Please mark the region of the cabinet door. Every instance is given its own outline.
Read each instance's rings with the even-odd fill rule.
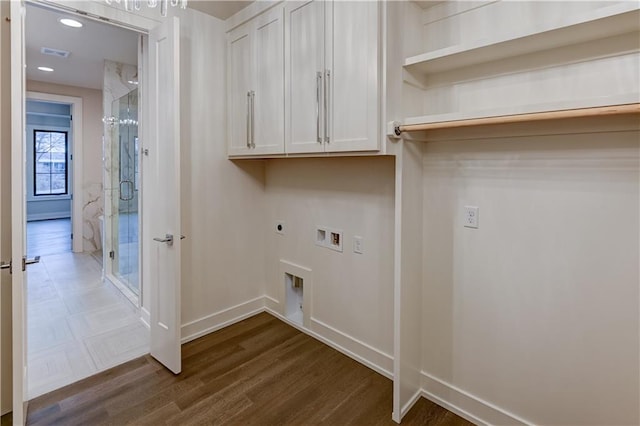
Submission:
[[[284,13],[284,5],[279,5],[267,13],[258,17],[255,22],[255,83],[253,99],[253,138],[254,148],[251,154],[271,154],[284,153]]]
[[[348,151],[379,150],[379,135],[378,69],[378,3],[374,1],[327,1],[326,20],[326,67],[329,74],[327,79],[329,113],[327,118],[328,140],[326,150],[331,152]]]
[[[229,34],[228,43],[228,67],[227,74],[228,108],[227,112],[228,150],[228,155],[245,155],[250,154],[249,112],[250,104],[250,99],[248,95],[252,89],[253,52],[252,47],[253,40],[252,23],[250,22],[236,29]]]
[[[285,31],[286,63],[286,96],[285,107],[287,112],[286,117],[286,153],[303,153],[320,152],[324,151],[323,114],[323,72],[324,68],[323,59],[323,38],[324,2],[317,0],[305,2],[287,2],[285,7],[287,23]]]

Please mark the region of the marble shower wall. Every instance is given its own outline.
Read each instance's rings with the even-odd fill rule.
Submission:
[[[119,142],[119,126],[110,124],[104,119],[103,163],[104,201],[104,239],[103,246],[105,257],[119,243],[112,238],[112,230],[118,227],[116,214],[119,207],[119,176],[120,172],[118,161],[114,161],[113,152],[117,146],[112,145]],[[117,111],[112,110],[113,102],[137,88],[137,85],[129,82],[137,80],[137,66],[119,63],[111,61],[105,61],[104,66],[103,101],[103,110],[105,118],[119,115]]]

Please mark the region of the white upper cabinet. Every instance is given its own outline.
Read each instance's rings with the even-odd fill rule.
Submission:
[[[284,26],[283,5],[278,5],[267,12],[231,31],[228,38],[228,152],[230,156],[263,155],[280,154],[284,152]]]
[[[287,22],[285,30],[286,130],[285,134],[287,154],[322,152],[379,151],[378,122],[379,103],[378,98],[379,71],[378,27],[378,6],[377,2],[310,1],[306,2],[286,2],[285,13]]]
[[[278,156],[302,154],[352,152],[375,152],[381,150],[379,86],[380,82],[379,5],[376,1],[314,1],[284,1],[228,32],[228,154],[233,157],[254,156]]]
[[[286,4],[285,11],[287,22],[285,30],[285,45],[286,53],[285,57],[286,81],[286,110],[287,114],[285,138],[287,153],[308,153],[324,151],[324,96],[323,92],[324,70],[324,2],[320,0],[305,2],[291,2]]]
[[[374,1],[335,1],[325,3],[325,92],[330,97],[325,101],[329,111],[325,123],[326,152],[379,150],[378,123],[379,104],[378,91],[379,78],[378,21],[378,3]]]
[[[251,25],[247,24],[238,28],[229,34],[227,55],[228,65],[227,85],[228,97],[227,107],[228,111],[228,155],[247,155],[250,150],[250,92],[252,84],[252,38]]]

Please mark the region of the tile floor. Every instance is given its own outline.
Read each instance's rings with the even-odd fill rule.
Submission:
[[[28,398],[33,398],[149,352],[149,330],[141,323],[137,309],[113,286],[102,281],[102,267],[94,255],[82,253],[75,254],[70,251],[69,232],[61,220],[31,222],[27,224],[28,255],[42,255],[41,263],[33,265],[29,269],[27,286]]]

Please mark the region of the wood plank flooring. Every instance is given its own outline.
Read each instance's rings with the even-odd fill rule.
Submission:
[[[30,401],[27,424],[32,425],[188,425],[211,424],[250,425],[392,425],[392,382],[386,378],[266,313],[262,313],[231,326],[186,344],[182,348],[183,372],[175,376],[147,355]],[[467,426],[471,423],[422,398],[404,418],[402,425]]]

